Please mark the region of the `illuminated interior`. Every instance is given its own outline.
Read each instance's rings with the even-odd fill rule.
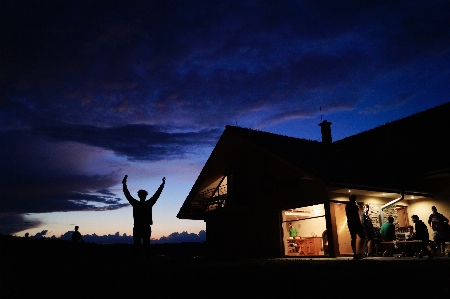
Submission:
[[[319,204],[310,206],[293,208],[282,211],[282,222],[284,246],[285,250],[285,255],[290,256],[328,255],[328,243],[326,235],[326,226],[324,204]],[[291,236],[289,224],[296,230],[295,236]]]

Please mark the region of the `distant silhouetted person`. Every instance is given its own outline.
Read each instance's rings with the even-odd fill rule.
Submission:
[[[351,245],[353,253],[353,259],[360,259],[363,257],[357,253],[357,249],[362,247],[365,239],[364,229],[359,215],[359,209],[356,203],[356,195],[352,194],[349,198],[349,203],[347,204],[345,209],[347,218],[347,223],[348,227],[351,237]],[[358,236],[360,237],[360,241],[357,248],[357,237]]]
[[[123,186],[123,191],[126,198],[133,207],[134,226],[133,229],[133,241],[135,245],[141,245],[141,240],[144,245],[150,245],[151,229],[151,225],[153,224],[152,215],[152,208],[158,199],[164,187],[165,183],[165,177],[163,177],[161,184],[153,196],[149,200],[145,200],[148,194],[146,190],[139,190],[137,193],[140,200],[139,201],[133,198],[130,194],[127,188],[126,182],[127,182],[127,176],[126,174],[122,182]]]
[[[412,215],[411,217],[412,221],[415,225],[415,233],[413,236],[413,240],[421,240],[421,246],[420,244],[421,249],[418,255],[419,258],[422,258],[424,254],[427,254],[429,258],[433,257],[432,253],[428,250],[429,238],[428,228],[427,227],[423,221],[419,219],[420,218],[416,215]]]
[[[431,227],[433,231],[433,239],[435,247],[438,253],[442,251],[443,252],[445,252],[445,246],[446,248],[445,240],[448,233],[449,219],[448,219],[440,213],[438,212],[436,207],[432,205],[432,214],[429,216],[428,223]],[[443,245],[441,249],[441,244]]]
[[[78,231],[79,227],[80,226],[75,226],[75,230],[72,234],[71,242],[76,243],[84,243],[81,233]]]
[[[29,235],[28,231],[25,235],[25,240],[28,241],[29,239]]]

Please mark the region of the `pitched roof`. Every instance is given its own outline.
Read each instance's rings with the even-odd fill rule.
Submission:
[[[231,130],[255,144],[273,153],[299,167],[314,174],[331,184],[369,186],[394,190],[419,190],[423,187],[420,179],[435,174],[450,174],[450,102],[438,106],[343,139],[333,143],[330,148],[326,148],[323,143],[237,127],[227,126]]]
[[[238,140],[235,136],[239,137],[259,148],[272,154],[294,165],[306,170],[312,174],[320,174],[324,164],[319,162],[314,163],[315,159],[319,160],[323,158],[322,151],[322,145],[320,142],[290,137],[261,131],[234,126],[227,125],[219,140],[186,199],[177,216],[179,218],[186,218],[193,217],[190,212],[191,201],[194,201],[195,196],[201,187],[210,178],[206,177],[214,172],[225,170],[222,159],[218,159],[216,155],[221,155],[228,148],[229,144]]]
[[[450,169],[450,161],[449,157],[450,151],[450,103],[446,103],[428,110],[394,121],[364,132],[354,135],[333,143],[335,167],[340,169],[339,174],[329,180],[358,183],[367,185],[394,186],[401,188],[415,188],[420,187],[420,179],[433,173],[448,173]]]
[[[250,129],[227,125],[226,129],[244,138],[248,141],[291,163],[296,166],[306,170],[315,175],[323,175],[325,170],[324,151],[324,146],[321,142],[297,138]]]
[[[250,129],[234,126],[227,126],[218,143],[220,143],[224,135],[230,133],[238,135],[247,141],[322,179],[331,185],[361,186],[366,188],[405,191],[433,191],[428,190],[422,179],[434,175],[450,175],[450,102],[436,107],[343,139],[335,142],[330,147],[321,142],[291,137]],[[187,209],[188,199],[199,185],[200,175],[180,211]]]

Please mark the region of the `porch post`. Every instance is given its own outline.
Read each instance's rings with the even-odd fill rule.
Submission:
[[[329,257],[335,258],[339,254],[337,251],[337,246],[335,246],[335,238],[337,237],[335,229],[335,223],[334,208],[331,207],[333,203],[329,201],[324,203],[325,215],[327,233],[328,245],[328,249]]]

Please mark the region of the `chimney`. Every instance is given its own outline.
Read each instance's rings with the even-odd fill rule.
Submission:
[[[326,121],[328,120],[324,120],[318,125],[321,126],[322,142],[323,143],[329,145],[333,144],[332,143],[331,128],[331,124],[333,123]]]

